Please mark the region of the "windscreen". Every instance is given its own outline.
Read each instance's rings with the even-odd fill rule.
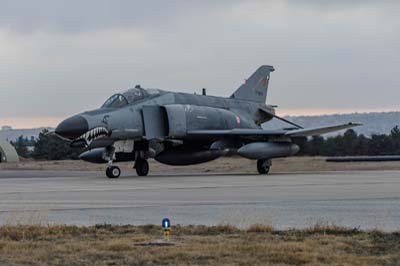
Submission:
[[[102,108],[119,108],[128,105],[128,102],[125,97],[121,94],[116,94],[112,96],[102,105]]]

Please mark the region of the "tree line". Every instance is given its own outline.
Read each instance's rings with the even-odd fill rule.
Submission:
[[[294,140],[300,147],[299,156],[333,156],[380,155],[400,155],[400,128],[397,126],[391,130],[390,134],[377,134],[367,137],[362,134],[358,134],[352,129],[346,131],[343,135],[339,135],[332,137],[325,138],[318,136]],[[71,148],[68,142],[62,140],[53,134],[49,134],[48,130],[43,130],[39,135],[38,139],[28,139],[21,136],[15,141],[10,143],[16,148],[18,155],[25,158],[31,158],[39,160],[53,160],[78,159],[83,150],[79,148]],[[30,151],[28,147],[34,147]]]
[[[352,129],[347,130],[344,134],[333,137],[324,138],[320,136],[316,136],[308,139],[303,139],[296,142],[300,146],[301,150],[298,155],[321,156],[352,156],[363,155],[367,156],[382,155],[400,155],[400,130],[398,125],[391,130],[390,134],[374,134],[369,137],[367,137],[362,134],[358,134]]]
[[[25,158],[31,158],[39,160],[65,160],[70,159],[74,160],[79,159],[79,155],[84,151],[78,148],[71,148],[68,142],[64,141],[55,135],[54,134],[50,134],[48,130],[44,129],[39,135],[37,139],[32,139],[27,143],[27,139],[22,136],[19,137],[16,141],[11,143],[15,148],[19,156]],[[33,147],[33,149],[28,149],[28,147]]]

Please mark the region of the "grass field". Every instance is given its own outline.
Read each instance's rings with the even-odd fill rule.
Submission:
[[[211,227],[199,226],[174,227],[172,233],[172,239],[177,245],[168,247],[146,246],[141,245],[162,237],[162,229],[157,226],[122,226],[100,225],[91,227],[59,226],[55,225],[49,226],[25,225],[27,226],[6,226],[0,227],[0,265],[400,265],[400,232],[385,233],[377,231],[364,232],[356,229],[347,229],[334,226],[326,226],[318,225],[305,230],[299,230],[277,231],[268,226],[254,225],[245,230],[240,230],[228,225],[223,225]]]

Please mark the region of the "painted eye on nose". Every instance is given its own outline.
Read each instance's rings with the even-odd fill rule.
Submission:
[[[76,115],[61,122],[57,127],[55,131],[56,134],[64,138],[71,139],[75,139],[79,137],[88,131],[89,129],[88,123],[86,119],[79,115]]]

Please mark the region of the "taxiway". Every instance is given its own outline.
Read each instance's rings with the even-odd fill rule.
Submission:
[[[190,174],[162,175],[154,174],[147,177],[139,177],[126,175],[114,180],[105,178],[102,173],[70,171],[2,171],[0,173],[0,223],[24,223],[37,219],[41,222],[86,225],[102,223],[121,224],[159,224],[164,217],[169,217],[174,224],[210,224],[229,223],[242,227],[257,223],[271,224],[276,228],[284,229],[294,227],[299,228],[312,226],[317,223],[328,223],[365,229],[400,230],[400,171],[356,171],[309,173],[305,172],[272,174],[267,176],[240,174]]]

